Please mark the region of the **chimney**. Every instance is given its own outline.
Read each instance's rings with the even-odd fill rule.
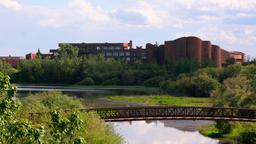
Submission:
[[[133,47],[132,40],[130,40],[128,46],[129,44],[130,49],[131,48]]]

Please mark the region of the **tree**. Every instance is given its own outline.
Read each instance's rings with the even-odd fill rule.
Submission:
[[[245,77],[239,76],[237,77],[235,77],[227,79],[223,82],[224,84],[223,86],[219,87],[211,93],[211,95],[212,101],[214,106],[221,107],[237,107],[248,108],[256,105],[256,98],[254,93],[250,90],[250,86],[248,85],[248,81]]]
[[[247,66],[243,69],[242,74],[242,75],[246,77],[250,86],[252,91],[256,92],[256,65],[254,64]]]
[[[10,65],[4,61],[0,60],[0,72],[7,75],[14,75],[12,74],[16,73],[17,70]]]
[[[10,83],[10,78],[7,76],[0,73],[0,94],[1,98],[0,105],[0,143],[41,143],[41,138],[43,134],[43,129],[42,127],[38,128],[33,127],[31,123],[29,121],[16,119],[16,117],[15,116],[20,107],[19,101],[15,100],[16,87]]]
[[[60,44],[59,53],[59,57],[62,58],[74,58],[78,57],[79,48],[73,46],[68,44]]]
[[[71,144],[69,143],[80,144],[85,143],[84,139],[82,137],[78,136],[81,129],[82,128],[81,125],[83,121],[80,119],[77,113],[73,113],[67,118],[61,116],[59,112],[55,111],[51,113],[51,122],[49,126],[51,129],[50,133],[52,136],[50,140],[50,143],[55,144]]]

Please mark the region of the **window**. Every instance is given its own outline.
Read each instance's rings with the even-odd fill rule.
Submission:
[[[142,59],[146,59],[147,57],[146,58],[146,54],[147,53],[143,52],[141,54]]]
[[[130,56],[130,52],[126,52],[126,56]]]
[[[130,57],[127,57],[126,60],[129,61],[130,61]]]
[[[114,52],[113,55],[114,56],[118,56],[118,52]]]
[[[119,52],[119,56],[124,56],[124,52]]]
[[[116,48],[112,46],[109,47],[110,50],[114,50]]]
[[[98,50],[100,50],[100,47],[98,46],[95,48]]]
[[[112,56],[112,52],[107,52],[106,51],[105,56],[111,57]]]
[[[104,50],[108,50],[108,47],[104,46],[103,49]]]
[[[122,48],[118,46],[115,47],[116,50],[120,50]]]

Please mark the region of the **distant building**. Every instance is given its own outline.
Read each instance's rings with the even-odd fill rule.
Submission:
[[[224,65],[226,65],[226,61],[231,57],[235,58],[236,63],[237,62],[242,63],[244,62],[244,55],[242,52],[233,53],[225,50],[216,45],[212,45],[210,41],[204,41],[199,38],[191,36],[192,37],[184,37],[171,41],[166,41],[164,47],[164,57],[165,61],[178,61],[184,59],[194,59],[200,64],[201,64],[205,61],[210,60],[214,62],[217,67],[221,67]],[[237,55],[234,54],[238,54],[243,55],[243,57],[239,57],[240,58],[239,60]]]
[[[86,56],[90,55],[103,54],[106,59],[116,59],[120,60],[131,61],[140,60],[145,63],[153,63],[164,64],[168,62],[175,62],[180,61],[186,59],[193,59],[197,61],[201,65],[207,61],[212,61],[217,67],[221,67],[227,64],[227,60],[231,58],[235,59],[236,63],[243,63],[245,59],[245,54],[241,52],[229,52],[223,49],[216,45],[212,45],[210,41],[204,41],[197,37],[191,36],[189,37],[185,37],[179,38],[175,40],[169,41],[165,41],[163,45],[152,44],[148,43],[145,48],[139,47],[133,48],[132,41],[128,43],[60,43],[59,46],[63,44],[69,44],[78,48],[79,48],[79,56]],[[55,49],[50,50],[53,56],[57,56],[59,50]]]
[[[230,51],[230,56],[235,59],[235,62],[239,64],[241,64],[245,62],[245,54],[241,52],[236,51],[232,51],[231,53]]]
[[[39,56],[35,53],[28,53],[30,54],[26,54],[26,56],[25,56],[27,60],[39,58],[37,57]],[[42,56],[40,57],[44,59],[47,58],[52,58],[55,56],[51,53],[47,54],[39,54]]]
[[[33,59],[37,58],[37,54],[33,53],[28,53],[30,54],[26,54],[26,56],[25,56],[27,60],[32,59]]]
[[[2,56],[1,58],[0,56],[0,60],[1,60],[9,64],[13,67],[17,67],[19,62],[25,59],[23,58],[25,57],[20,57],[14,56],[16,57],[12,56]]]
[[[146,50],[141,47],[137,47],[136,49],[132,48],[132,41],[128,42],[130,43],[60,43],[59,46],[64,44],[68,44],[73,46],[79,48],[78,55],[81,56],[87,56],[92,55],[103,54],[106,59],[112,59],[129,61],[138,60],[136,59],[142,60],[146,59]],[[55,56],[59,55],[58,54],[58,50],[56,49],[51,49],[50,52]]]

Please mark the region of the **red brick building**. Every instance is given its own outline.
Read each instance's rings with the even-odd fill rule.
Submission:
[[[23,57],[19,57],[15,56],[16,57],[10,56],[2,56],[1,58],[0,56],[0,60],[4,61],[9,64],[13,67],[17,67],[18,63],[23,60],[25,59]]]
[[[171,41],[165,41],[163,54],[165,62],[170,61],[177,61],[185,59],[192,59],[196,60],[199,64],[201,64],[207,60],[213,61],[217,67],[221,67],[224,65],[226,65],[226,61],[230,58],[234,58],[238,63],[243,63],[244,61],[244,54],[241,52],[229,52],[223,49],[216,45],[212,45],[210,41],[204,41],[199,38],[191,36],[189,37],[184,37]]]

